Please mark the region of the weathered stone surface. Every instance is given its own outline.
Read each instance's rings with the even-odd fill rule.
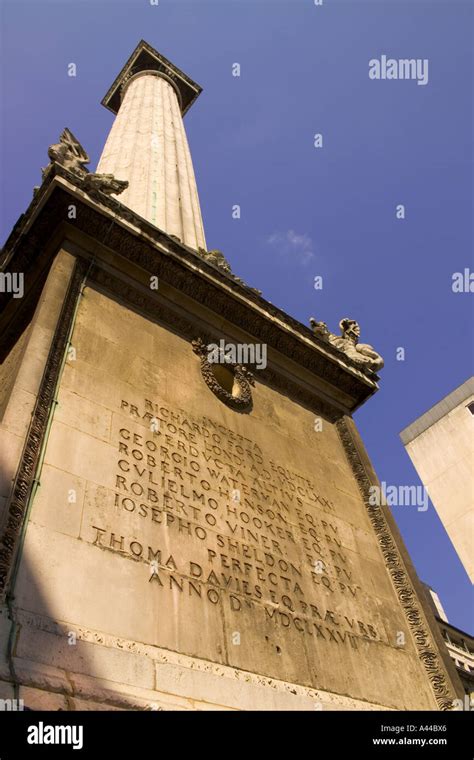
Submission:
[[[85,690],[72,696],[94,700],[98,677],[135,688],[146,689],[231,708],[254,707],[284,708],[295,695],[267,700],[268,687],[242,692],[229,679],[232,669],[295,685],[295,689],[319,690],[326,705],[341,694],[343,710],[361,703],[388,708],[436,708],[434,699],[336,429],[326,420],[320,433],[314,430],[314,414],[256,379],[253,413],[240,415],[221,402],[202,381],[198,360],[188,342],[91,288],[85,288],[72,337],[76,358],[68,361],[47,446],[41,486],[32,509],[16,592],[17,604],[31,614],[60,622],[80,637],[96,630],[100,640],[91,649],[82,642],[71,647],[66,638],[49,634],[35,655],[40,635],[22,627],[16,650],[17,658],[59,668],[91,680]],[[165,650],[230,669],[206,682],[161,666],[154,670],[110,651],[120,640],[141,643],[152,660]],[[154,380],[154,393],[143,383],[144,362]],[[312,696],[307,703],[295,698],[291,704],[314,709]],[[104,334],[94,328],[104,318]],[[66,500],[72,488],[77,502]],[[130,704],[131,694],[119,703]],[[193,704],[181,709],[201,709]]]
[[[73,258],[64,252],[60,252],[47,280],[42,297],[38,305],[31,323],[21,338],[20,351],[12,350],[12,354],[17,354],[14,366],[10,367],[12,374],[11,383],[5,384],[10,386],[8,394],[3,398],[3,412],[0,429],[0,497],[10,497],[13,481],[17,472],[27,430],[30,424],[38,390],[44,370],[53,335],[67,288],[74,262]],[[0,510],[0,529],[6,517]],[[2,369],[0,376],[2,383],[6,380]]]

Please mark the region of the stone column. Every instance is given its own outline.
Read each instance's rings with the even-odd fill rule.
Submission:
[[[119,180],[128,180],[129,186],[120,196],[119,201],[167,233],[177,236],[183,243],[196,250],[206,245],[195,176],[178,98],[179,94],[169,79],[154,71],[142,71],[129,78],[123,86],[121,104],[103,150],[97,169],[98,173],[111,173]]]

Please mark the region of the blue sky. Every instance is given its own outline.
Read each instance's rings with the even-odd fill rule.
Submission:
[[[145,0],[71,0],[32,2],[3,0],[2,155],[3,174],[1,240],[30,202],[33,186],[40,183],[40,168],[48,163],[47,148],[68,125],[90,154],[94,169],[113,118],[99,101],[140,39],[144,38],[205,88],[185,119],[199,188],[208,246],[223,250],[236,273],[274,303],[304,323],[313,315],[335,331],[342,316],[356,317],[362,328],[362,341],[370,343],[386,358],[379,393],[356,414],[356,420],[380,479],[392,484],[415,485],[420,481],[398,437],[399,431],[473,374],[472,294],[451,292],[452,273],[472,266],[472,4],[453,0],[379,0],[371,2],[325,0],[320,8],[311,0],[215,0],[160,0],[157,7]],[[409,506],[393,510],[420,577],[437,589],[452,624],[471,630],[473,601],[471,585],[432,506],[424,514]],[[429,83],[421,87],[414,81],[373,81],[368,78],[368,60],[382,56],[429,59]],[[396,204],[405,204],[406,219],[395,219]],[[241,220],[232,219],[232,204],[241,204]],[[323,134],[323,149],[313,147],[314,133]],[[67,64],[76,62],[77,78],[67,77]],[[323,289],[316,291],[312,285],[317,275],[323,276]],[[241,63],[241,78],[231,76],[234,62]],[[405,348],[405,361],[396,361],[396,348]]]

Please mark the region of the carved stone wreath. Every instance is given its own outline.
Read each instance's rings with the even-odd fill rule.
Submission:
[[[200,357],[201,363],[201,374],[206,384],[210,389],[221,401],[234,410],[243,412],[249,411],[252,407],[252,395],[250,386],[254,386],[255,382],[252,374],[247,368],[242,365],[228,362],[222,365],[218,364],[214,366],[208,359],[208,347],[201,338],[192,341],[193,351]],[[224,367],[232,373],[233,377],[233,386],[231,393],[221,384],[216,376],[215,371],[212,367]]]

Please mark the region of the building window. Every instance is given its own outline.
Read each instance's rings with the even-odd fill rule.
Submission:
[[[467,405],[467,409],[471,412],[472,415],[474,415],[474,400]]]

